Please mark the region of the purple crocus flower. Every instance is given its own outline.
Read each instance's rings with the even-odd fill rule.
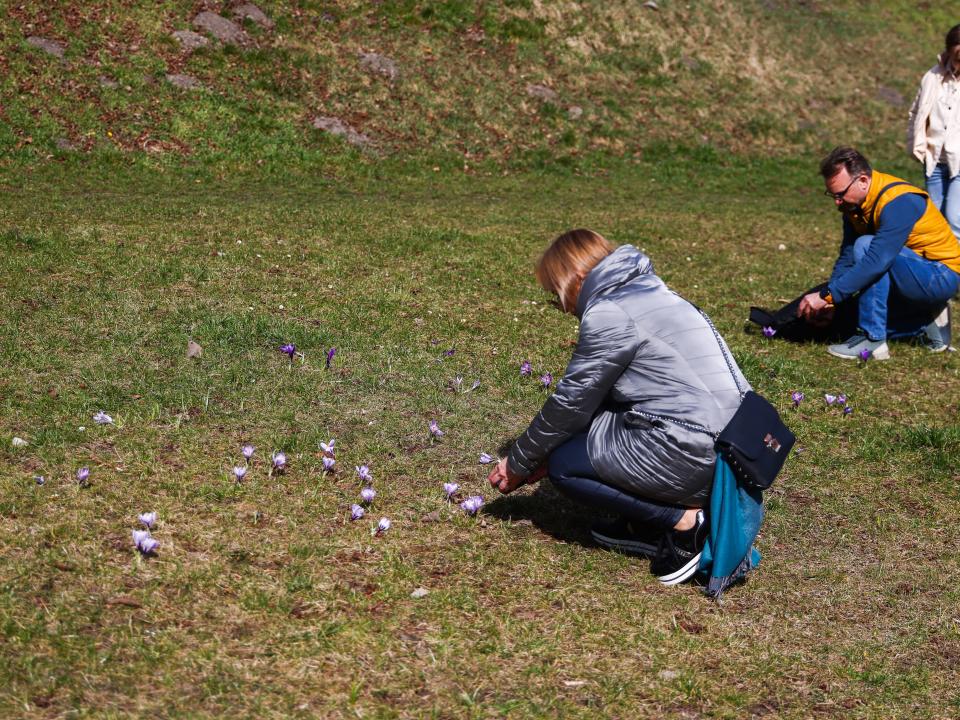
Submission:
[[[373,480],[372,475],[368,466],[366,465],[359,466],[355,466],[356,472],[360,480],[364,482],[370,482]]]
[[[34,479],[37,485],[44,485],[45,483],[45,477],[40,475],[36,476],[34,476]]]
[[[791,395],[791,399],[795,408],[799,406],[804,399],[804,393],[800,391],[794,391]]]
[[[283,345],[279,349],[281,353],[287,354],[291,361],[292,361],[296,353],[296,345],[292,343],[288,343]]]
[[[365,514],[364,508],[357,504],[353,504],[351,507],[351,520],[355,521],[361,519]]]
[[[836,395],[829,394],[825,394],[824,397],[826,404],[831,406],[836,403],[837,399]]]
[[[138,515],[138,521],[147,528],[151,529],[155,523],[157,519],[157,512],[148,512],[146,513],[142,513]]]
[[[484,501],[482,496],[477,495],[475,496],[471,496],[465,499],[460,505],[463,510],[468,514],[475,515],[483,505]]]
[[[273,470],[280,472],[285,470],[287,463],[287,456],[281,451],[277,451],[272,454]]]
[[[539,379],[544,388],[548,388],[553,382],[553,377],[551,373],[547,372],[542,375]]]
[[[87,467],[82,467],[77,471],[76,476],[78,483],[82,485],[86,483],[89,477],[90,472]]]
[[[772,327],[768,326],[763,326],[762,331],[763,335],[767,338],[771,338],[777,334],[777,330]]]
[[[332,472],[336,461],[334,458],[325,456],[322,459],[323,468],[325,472]]]
[[[439,427],[436,420],[431,420],[429,423],[429,428],[430,434],[434,437],[439,439],[439,438],[443,437],[444,433]]]
[[[474,391],[480,387],[481,383],[480,379],[476,379],[473,383],[469,391],[470,392]]]
[[[154,553],[160,545],[159,541],[152,537],[148,537],[139,543],[138,548],[143,555],[150,555]]]
[[[334,453],[335,439],[331,439],[328,443],[320,442],[319,444],[320,450],[332,458],[336,454]]]
[[[530,362],[525,360],[521,363],[520,368],[520,376],[530,376],[532,373],[532,366]]]
[[[244,458],[248,461],[252,458],[255,452],[255,447],[250,444],[246,444],[242,447],[241,452]]]
[[[247,473],[247,466],[235,466],[233,469],[233,473],[235,477],[238,482],[242,480]]]
[[[456,350],[455,347],[452,347],[447,350],[444,351],[443,354],[446,357],[451,357],[455,354]]]
[[[494,458],[490,455],[484,452],[480,454],[479,459],[479,464],[489,464],[494,462]]]
[[[151,536],[149,530],[134,530],[132,533],[132,538],[136,548],[139,551],[144,555],[148,555],[154,553],[161,543]]]
[[[370,504],[375,499],[376,495],[376,491],[371,487],[365,487],[360,491],[360,495],[362,502],[366,504]]]
[[[336,347],[332,347],[327,351],[326,358],[326,367],[328,370],[331,366],[334,357],[336,353]]]
[[[93,421],[97,424],[113,424],[114,422],[113,418],[108,414],[101,410],[93,416]]]
[[[842,393],[837,396],[837,404],[839,405],[843,405],[845,406],[847,402],[847,396]]]
[[[858,356],[861,361],[865,363],[872,357],[872,351],[865,348],[858,353]]]
[[[382,517],[379,521],[375,533],[377,535],[384,533],[391,528],[391,521],[386,517]]]
[[[448,482],[443,483],[443,488],[449,501],[455,493],[459,490],[460,486],[458,483]]]
[[[849,415],[853,413],[854,409],[849,405],[845,405],[843,409],[843,414],[845,415]]]
[[[460,390],[464,378],[460,375],[456,375],[453,381],[453,385],[456,390]]]

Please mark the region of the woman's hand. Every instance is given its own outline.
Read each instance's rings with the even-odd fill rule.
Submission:
[[[488,476],[489,484],[503,494],[508,494],[524,483],[525,485],[526,478],[517,475],[510,470],[508,465],[507,458],[503,458],[497,464]]]
[[[524,477],[515,474],[509,469],[507,458],[502,458],[488,476],[488,480],[491,485],[503,494],[508,494],[522,485],[534,483],[543,478],[547,473],[547,464],[544,463],[528,476]]]

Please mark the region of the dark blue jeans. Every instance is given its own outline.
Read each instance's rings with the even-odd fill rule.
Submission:
[[[548,460],[548,474],[555,487],[563,494],[573,500],[609,513],[622,516],[637,523],[660,529],[672,529],[682,517],[687,508],[663,504],[631,495],[604,483],[597,475],[590,462],[587,451],[587,433],[580,433],[553,451]]]
[[[858,302],[859,314],[859,326],[871,340],[877,341],[892,338],[910,337],[919,334],[939,313],[960,287],[960,276],[942,263],[926,259],[904,246],[894,261],[889,270],[861,292]],[[863,259],[873,239],[873,235],[863,235],[854,242],[854,265]]]

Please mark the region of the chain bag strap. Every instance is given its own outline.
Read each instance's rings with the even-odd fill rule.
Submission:
[[[766,490],[775,480],[796,440],[795,436],[783,422],[774,406],[761,395],[753,391],[744,391],[740,384],[731,358],[719,334],[711,320],[703,311],[697,308],[713,332],[741,398],[740,406],[726,426],[715,438],[715,448],[730,466],[739,481],[745,486],[759,490]]]

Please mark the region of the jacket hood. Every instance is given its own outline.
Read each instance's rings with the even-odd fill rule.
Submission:
[[[581,318],[591,298],[603,292],[626,283],[641,275],[654,273],[653,264],[649,257],[632,245],[622,245],[598,263],[590,272],[584,281],[577,299],[575,313],[576,317]]]

